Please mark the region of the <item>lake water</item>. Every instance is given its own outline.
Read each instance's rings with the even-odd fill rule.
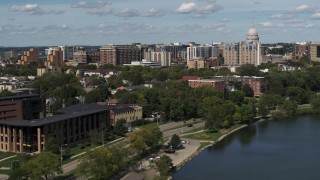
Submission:
[[[188,179],[193,180],[211,179],[220,180],[320,180],[320,115],[308,115],[306,116],[301,116],[291,119],[279,121],[267,121],[257,123],[242,129],[226,138],[212,147],[206,149],[197,156],[193,158],[190,162],[173,174],[173,179],[178,180],[184,180]]]

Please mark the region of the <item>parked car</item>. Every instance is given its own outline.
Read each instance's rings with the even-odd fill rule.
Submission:
[[[175,153],[175,148],[171,146],[163,151],[166,153]]]

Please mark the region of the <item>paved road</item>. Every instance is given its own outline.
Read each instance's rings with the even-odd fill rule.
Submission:
[[[180,122],[172,122],[161,125],[159,127],[162,132],[172,129],[179,127],[183,125],[184,125],[184,122],[182,121],[178,121]],[[195,122],[192,120],[188,120],[187,122],[186,120],[186,124],[192,124]],[[197,122],[201,122],[203,120],[199,119],[196,119],[195,123],[196,122],[197,124]]]
[[[174,134],[180,135],[181,134],[191,130],[194,128],[196,128],[203,127],[205,124],[205,122],[199,122],[201,123],[197,123],[195,124],[191,127],[184,126],[180,128],[173,129],[165,131],[163,131],[163,138],[165,139],[170,137]]]
[[[181,122],[173,122],[161,125],[159,127],[163,134],[164,139],[171,137],[174,134],[180,134],[190,130],[194,128],[196,128],[204,126],[204,122],[201,122],[200,118],[199,120],[198,118],[195,122],[192,120],[190,120],[185,123],[183,121]],[[73,161],[66,164],[62,165],[62,167],[64,174],[65,174],[75,169],[79,163],[78,159]],[[184,124],[193,124],[194,123],[195,123],[192,127],[188,127]],[[184,127],[181,127],[182,126]],[[107,147],[107,144],[106,145]]]

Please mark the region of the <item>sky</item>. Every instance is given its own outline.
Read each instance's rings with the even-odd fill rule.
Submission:
[[[68,45],[94,45],[144,43],[149,44],[179,42],[183,43],[194,42],[202,44],[216,42],[236,42],[245,40],[248,29],[253,26],[257,29],[261,43],[320,41],[320,5],[317,0],[214,0],[111,0],[107,1],[101,0],[88,0],[84,1],[72,0],[1,0],[0,5],[0,46],[45,46]]]

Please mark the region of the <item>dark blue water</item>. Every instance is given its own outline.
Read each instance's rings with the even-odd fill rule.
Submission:
[[[277,121],[266,121],[252,125],[241,130],[226,138],[212,147],[206,149],[179,170],[173,174],[173,179],[178,180],[184,180],[188,179],[193,180],[211,179],[218,180],[320,180],[320,115],[311,115],[309,116],[302,116],[292,119]]]

